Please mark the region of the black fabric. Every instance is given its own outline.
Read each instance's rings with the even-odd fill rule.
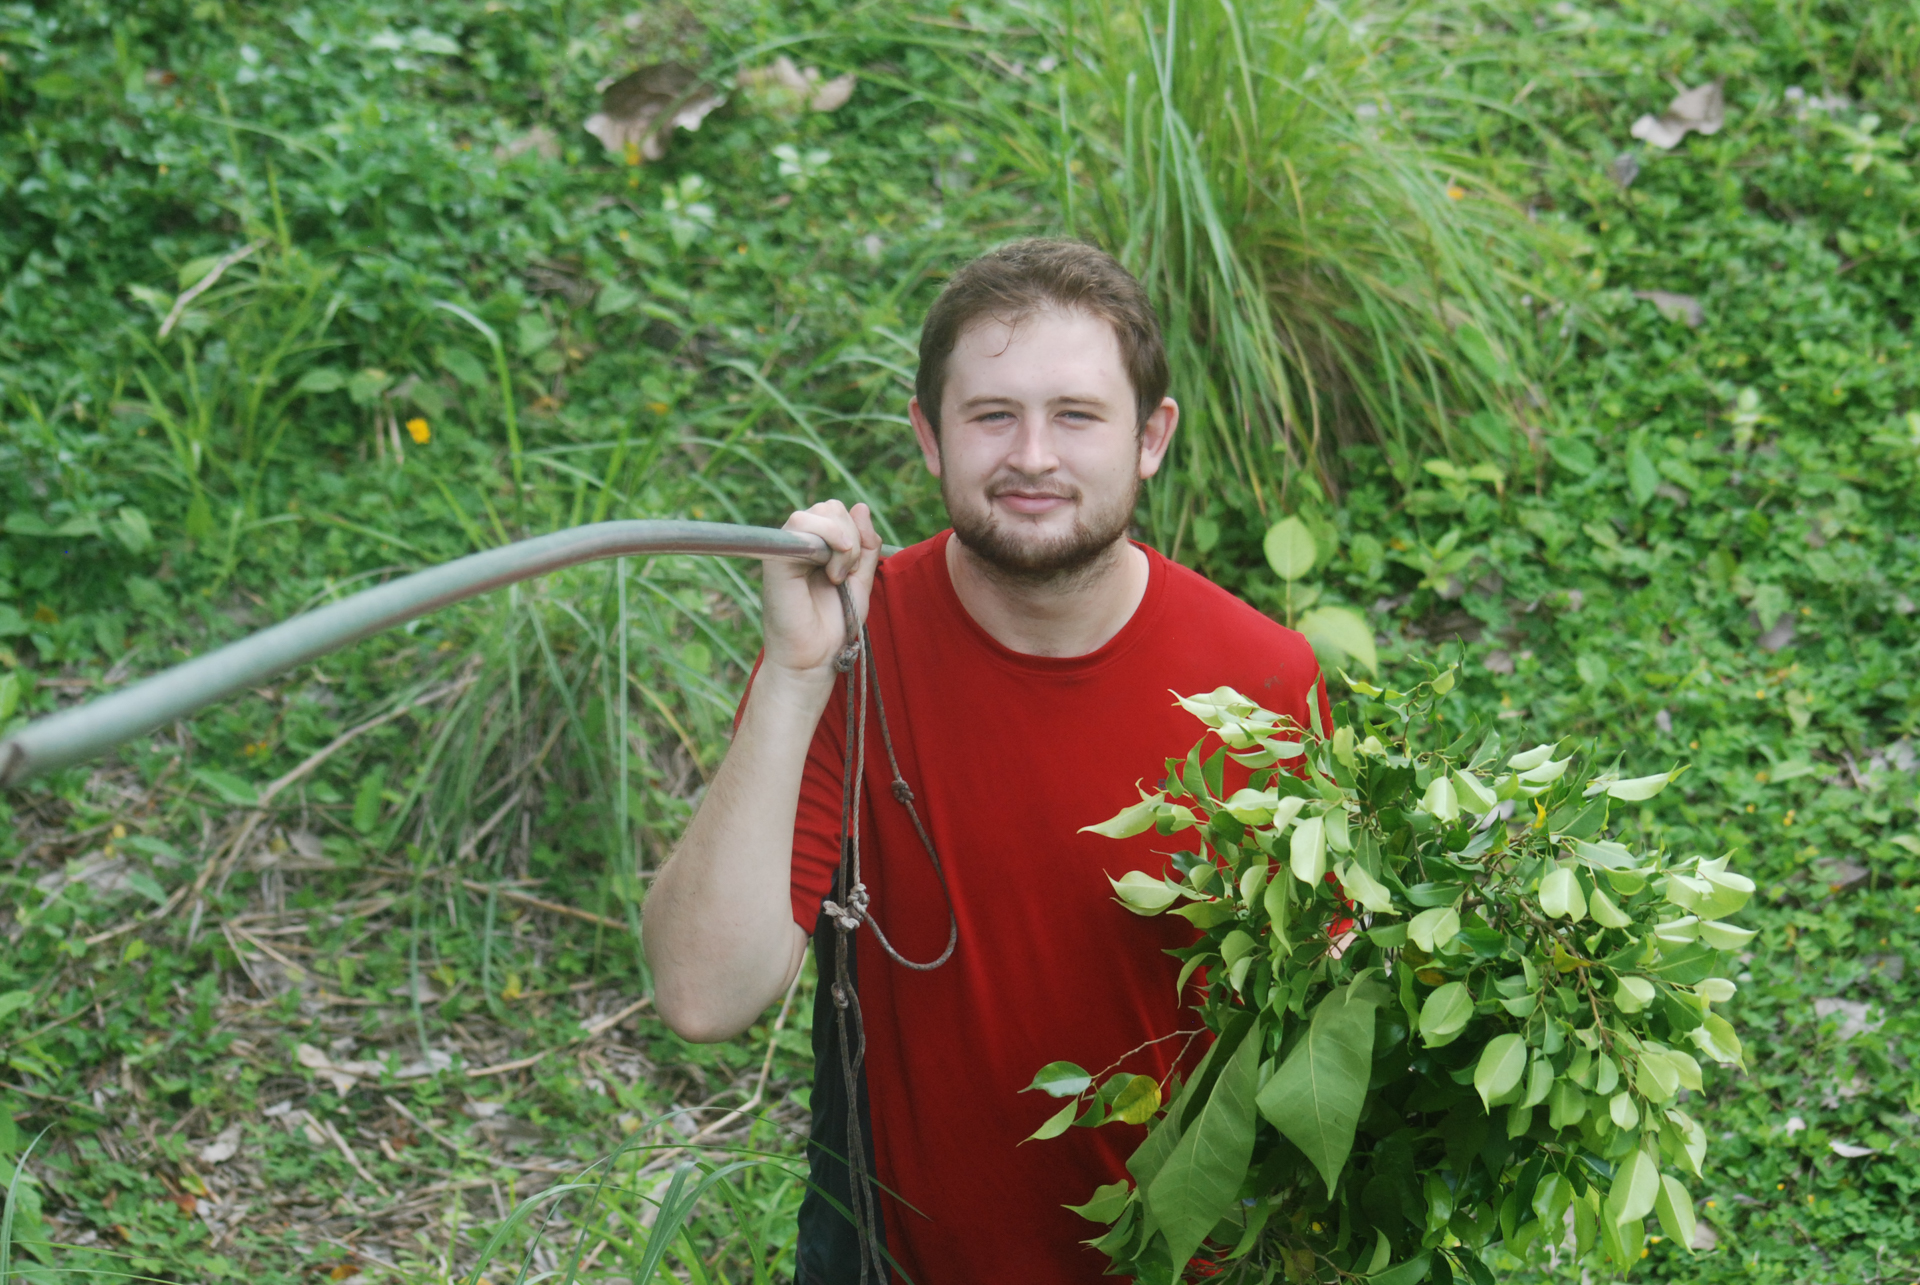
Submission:
[[[815,995],[812,1040],[815,1066],[808,1151],[811,1183],[798,1214],[796,1285],[859,1285],[859,1241],[852,1223],[842,1209],[852,1209],[851,1179],[845,1160],[848,1132],[848,1103],[837,1028],[840,1013],[831,996],[838,937],[831,922],[822,915],[817,919],[813,939],[818,982]],[[858,1109],[868,1173],[875,1173],[870,1109],[864,1067],[858,1081]],[[857,983],[857,951],[848,961],[849,976]],[[840,1205],[838,1209],[822,1195],[822,1190]],[[879,1231],[884,1248],[884,1226]]]

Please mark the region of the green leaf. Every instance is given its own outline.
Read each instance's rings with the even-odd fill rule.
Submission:
[[[1606,788],[1606,793],[1614,799],[1637,802],[1653,798],[1664,790],[1669,783],[1679,774],[1679,768],[1672,772],[1612,782]]]
[[[385,776],[377,769],[364,775],[357,787],[351,817],[353,828],[362,835],[370,835],[379,823]]]
[[[224,801],[235,806],[255,806],[259,800],[257,791],[253,785],[241,778],[226,772],[209,768],[195,768],[191,774]]]
[[[1372,913],[1393,913],[1393,906],[1390,891],[1375,879],[1357,862],[1349,861],[1338,867],[1337,876],[1346,895]]]
[[[1253,1104],[1262,1040],[1258,1026],[1246,1034],[1218,1078],[1197,1119],[1181,1137],[1146,1193],[1148,1208],[1167,1238],[1173,1262],[1185,1263],[1220,1219],[1238,1207],[1238,1194],[1251,1158],[1254,1133]]]
[[[1081,833],[1089,832],[1116,839],[1124,839],[1143,833],[1154,825],[1155,810],[1164,802],[1164,796],[1156,793],[1122,810],[1104,822],[1079,828]]]
[[[1691,1252],[1696,1228],[1696,1216],[1692,1200],[1684,1185],[1672,1175],[1662,1175],[1660,1191],[1656,1199],[1655,1209],[1662,1227],[1674,1242]]]
[[[1604,928],[1621,929],[1630,926],[1632,921],[1606,894],[1602,889],[1596,887],[1588,902],[1589,911],[1594,920]]]
[[[1524,1038],[1520,1034],[1508,1033],[1497,1036],[1486,1045],[1476,1066],[1473,1083],[1488,1110],[1509,1096],[1518,1087],[1527,1065],[1527,1050]]]
[[[1627,472],[1630,492],[1637,507],[1644,507],[1653,496],[1660,482],[1660,476],[1652,459],[1642,447],[1636,444],[1628,451]]]
[[[1109,879],[1121,903],[1133,913],[1144,916],[1155,915],[1165,910],[1180,894],[1163,879],[1137,870],[1128,872],[1118,880]]]
[[[1457,981],[1445,983],[1428,996],[1421,1008],[1419,1022],[1420,1032],[1427,1047],[1440,1047],[1450,1042],[1463,1030],[1473,1014],[1474,1002],[1465,984]]]
[[[0,1021],[29,1006],[35,998],[35,992],[31,990],[19,989],[0,994]]]
[[[1412,1259],[1366,1278],[1373,1285],[1419,1285],[1427,1279],[1431,1260],[1431,1253],[1421,1253]]]
[[[1025,1140],[1030,1141],[1044,1141],[1058,1136],[1071,1127],[1079,1108],[1078,1101],[1069,1101],[1061,1109],[1051,1116]]]
[[[640,302],[642,297],[639,292],[618,281],[613,281],[601,288],[594,301],[594,312],[597,317],[628,310]]]
[[[1657,1164],[1645,1150],[1636,1148],[1628,1161],[1617,1170],[1607,1201],[1607,1215],[1615,1226],[1643,1218],[1653,1210],[1661,1188]]]
[[[1712,1059],[1725,1065],[1740,1065],[1743,1060],[1741,1044],[1730,1023],[1717,1014],[1709,1014],[1700,1026],[1689,1033],[1689,1037]]]
[[[1124,1209],[1132,1189],[1130,1184],[1124,1180],[1098,1187],[1092,1197],[1085,1204],[1064,1206],[1069,1210],[1091,1221],[1104,1224],[1112,1223]]]
[[[137,555],[145,550],[152,542],[152,529],[149,520],[141,510],[132,506],[123,506],[109,525],[109,529],[129,552]]]
[[[1441,822],[1450,824],[1457,819],[1460,813],[1459,797],[1453,783],[1444,776],[1436,776],[1429,785],[1421,801],[1420,808]]]
[[[1296,621],[1299,632],[1306,637],[1318,656],[1323,657],[1322,668],[1339,668],[1343,659],[1350,659],[1365,667],[1369,673],[1378,673],[1379,664],[1373,630],[1361,614],[1348,607],[1323,605],[1306,612]]]
[[[486,386],[489,381],[487,369],[480,360],[467,351],[457,348],[444,348],[439,354],[440,365],[454,376],[456,380],[467,387],[476,389]]]
[[[1092,1084],[1092,1076],[1078,1065],[1065,1061],[1056,1061],[1040,1069],[1030,1085],[1023,1091],[1040,1090],[1056,1098],[1076,1097]]]
[[[1458,913],[1451,905],[1429,909],[1414,917],[1408,924],[1408,936],[1411,941],[1430,954],[1437,950],[1440,946],[1452,941],[1459,933],[1460,923]]]
[[[4,725],[13,715],[18,707],[22,692],[20,677],[17,672],[11,672],[0,676],[0,725]],[[0,604],[0,618],[14,609]],[[5,620],[0,619],[0,637],[6,637]]]
[[[1368,978],[1333,991],[1315,1007],[1309,1029],[1258,1094],[1258,1106],[1265,1118],[1293,1142],[1323,1176],[1330,1198],[1351,1149],[1371,1070],[1375,1011],[1386,990]]]
[[[1541,879],[1538,896],[1543,911],[1549,918],[1566,918],[1576,923],[1586,916],[1587,908],[1586,901],[1573,870],[1569,867],[1556,867]]]
[[[309,393],[326,393],[336,391],[347,386],[348,376],[337,368],[326,366],[319,366],[306,371],[295,385],[297,391]]]
[[[167,900],[167,893],[152,876],[138,870],[127,873],[125,879],[128,887],[146,897],[157,905],[163,905]]]
[[[1268,564],[1283,581],[1295,581],[1307,575],[1312,569],[1317,559],[1317,549],[1311,534],[1299,518],[1290,516],[1274,524],[1267,532],[1263,542],[1263,547]]]
[[[1317,885],[1322,881],[1327,870],[1325,822],[1322,816],[1314,816],[1298,822],[1292,833],[1290,843],[1290,864],[1292,872],[1298,879],[1310,885]]]

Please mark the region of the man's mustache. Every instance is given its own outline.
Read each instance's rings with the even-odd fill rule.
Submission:
[[[1078,488],[1066,487],[1040,479],[1030,480],[1016,477],[998,480],[989,485],[987,493],[990,499],[1015,492],[1051,498],[1057,498],[1078,502],[1083,496]]]

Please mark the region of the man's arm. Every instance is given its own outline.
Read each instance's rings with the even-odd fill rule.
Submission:
[[[844,615],[835,584],[849,578],[855,609],[863,621],[881,545],[865,506],[828,501],[791,516],[784,529],[821,535],[834,553],[825,569],[780,559],[763,562],[764,653],[734,740],[675,853],[653,881],[644,906],[643,939],[660,1015],[681,1037],[701,1043],[728,1039],[746,1029],[790,984],[804,957],[808,934],[792,920],[791,855],[802,776],[811,740],[836,684],[832,661],[846,641]]]

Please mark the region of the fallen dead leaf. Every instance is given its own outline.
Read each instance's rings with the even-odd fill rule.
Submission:
[[[1844,1158],[1858,1158],[1878,1154],[1877,1149],[1840,1141],[1834,1140],[1829,1142],[1829,1146],[1832,1152]]]
[[[823,113],[835,111],[850,100],[856,81],[852,72],[822,82],[818,67],[799,68],[784,54],[765,66],[742,69],[738,75],[739,85],[761,110],[780,116],[797,115],[802,109]]]
[[[725,101],[725,97],[699,82],[696,72],[677,63],[661,63],[645,67],[603,86],[601,110],[588,118],[583,127],[599,139],[608,152],[624,157],[630,165],[663,158],[668,138],[674,128],[697,130],[706,116]]]
[[[494,150],[494,159],[503,161],[510,160],[531,151],[546,160],[557,160],[562,152],[559,138],[546,126],[540,125],[515,138],[498,145]]]
[[[1664,151],[1673,148],[1690,132],[1711,135],[1718,132],[1724,124],[1725,104],[1722,81],[1716,81],[1678,93],[1662,116],[1642,115],[1631,127],[1632,135]]]
[[[1653,303],[1662,316],[1671,321],[1682,321],[1691,328],[1697,328],[1704,322],[1704,309],[1699,299],[1694,296],[1659,290],[1635,290],[1632,295],[1637,299]]]
[[[198,1152],[198,1158],[204,1163],[217,1165],[229,1160],[238,1153],[242,1134],[242,1127],[240,1123],[234,1122],[221,1131]]]
[[[337,1092],[343,1095],[352,1090],[361,1078],[379,1078],[385,1067],[378,1061],[336,1061],[323,1051],[311,1045],[303,1043],[296,1047],[296,1058],[300,1065],[316,1072],[331,1081]]]

